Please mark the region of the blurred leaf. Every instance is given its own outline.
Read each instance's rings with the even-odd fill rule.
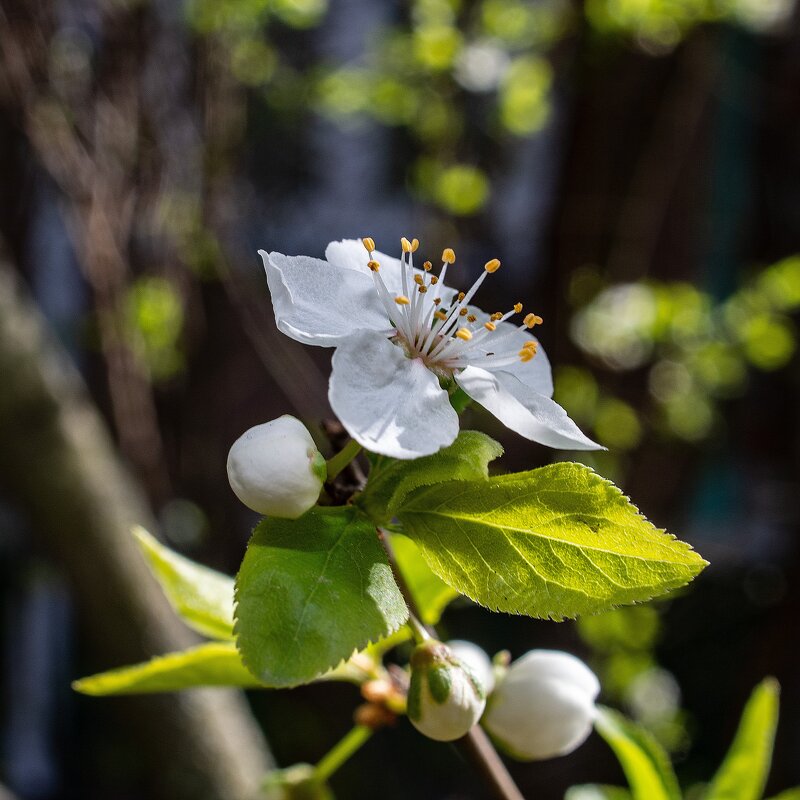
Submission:
[[[775,734],[778,718],[779,686],[775,678],[768,678],[756,687],[746,705],[734,740],[723,762],[707,790],[706,800],[759,800],[762,796],[770,768]]]
[[[216,639],[229,639],[233,637],[233,611],[234,583],[233,579],[176,553],[160,543],[142,527],[136,526],[132,531],[152,571],[174,609],[188,625],[202,634]]]
[[[402,535],[392,534],[391,541],[399,568],[420,610],[423,622],[428,625],[436,625],[447,605],[458,596],[458,592],[435,575],[412,540]]]
[[[687,583],[705,567],[705,561],[688,546],[650,524],[614,485],[581,464],[562,462],[528,472],[502,476],[483,481],[450,481],[412,491],[397,513],[406,534],[416,542],[432,570],[449,585],[488,608],[537,617],[558,619],[606,610],[616,605],[647,599]]]
[[[508,71],[501,87],[499,100],[501,120],[506,129],[515,134],[525,136],[541,129],[549,117],[550,107],[549,96],[553,78],[552,69],[545,59],[525,56],[516,60]]]
[[[170,692],[201,686],[219,686],[256,687],[261,685],[244,666],[234,643],[210,642],[183,651],[155,657],[150,661],[104,672],[75,681],[72,685],[75,690],[81,693],[94,696]]]
[[[442,208],[457,216],[467,216],[475,213],[483,207],[488,199],[490,187],[489,181],[485,173],[475,167],[463,164],[443,167],[436,178],[435,193],[435,199]]]
[[[770,800],[800,800],[800,786],[795,788],[786,790],[768,799]]]
[[[598,706],[598,715],[595,721],[595,728],[613,750],[622,767],[630,786],[633,800],[680,800],[681,794],[677,779],[667,755],[653,737],[644,729],[612,709]]]
[[[383,525],[391,520],[408,494],[419,487],[449,480],[484,480],[488,478],[488,463],[502,455],[503,449],[498,443],[485,434],[474,431],[461,431],[453,443],[432,455],[412,460],[395,460],[371,474],[365,491],[357,498],[356,503],[378,524]]]
[[[236,581],[236,626],[237,644],[247,667],[268,686],[287,687],[312,681],[370,643],[396,631],[407,620],[408,611],[394,580],[386,555],[378,540],[373,524],[353,507],[314,508],[296,520],[265,518],[259,523],[251,539]]]

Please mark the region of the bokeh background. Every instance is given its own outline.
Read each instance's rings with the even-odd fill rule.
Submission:
[[[239,695],[216,689],[177,696],[100,700],[71,693],[70,679],[187,645],[192,639],[161,599],[126,532],[131,521],[144,522],[178,551],[233,575],[255,518],[234,499],[225,478],[226,449],[245,428],[289,411],[315,428],[330,414],[326,397],[330,352],[301,346],[276,332],[257,248],[321,256],[328,240],[368,235],[392,253],[403,235],[419,237],[425,258],[452,245],[464,288],[495,255],[504,263],[478,299],[489,310],[520,300],[545,318],[540,337],[555,366],[557,398],[586,431],[610,449],[602,454],[555,454],[514,437],[477,410],[466,420],[502,441],[508,471],[577,456],[617,482],[653,521],[691,542],[712,564],[690,588],[662,602],[562,625],[490,614],[466,603],[454,603],[441,626],[448,636],[473,638],[491,652],[553,645],[580,654],[602,675],[605,700],[645,723],[672,752],[685,787],[708,779],[728,746],[746,696],[762,676],[775,674],[782,684],[782,712],[770,793],[800,784],[800,545],[800,360],[797,353],[800,254],[800,9],[793,0],[1,0],[0,5],[0,546],[3,676],[0,764],[3,785],[20,800],[183,798],[244,798],[267,765],[318,760],[348,728],[359,694],[347,685]],[[373,739],[332,781],[340,798],[483,798],[479,782],[453,749],[422,740],[403,722]],[[595,737],[569,758],[511,768],[526,796],[555,800],[573,783],[623,781],[603,742]]]

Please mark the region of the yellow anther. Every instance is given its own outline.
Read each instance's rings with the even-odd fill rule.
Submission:
[[[466,308],[462,308],[459,312],[459,316],[466,316],[468,313],[468,309]]]
[[[454,251],[450,248],[444,248],[442,255],[442,261],[452,265],[455,262],[456,258]]]
[[[455,336],[460,339],[464,341],[468,341],[472,339],[472,334],[468,328],[462,327],[456,332]]]
[[[444,321],[447,317],[447,316],[446,312],[439,310],[434,313],[434,317],[435,317],[440,320]]]
[[[379,271],[380,265],[379,261],[374,260],[370,260],[368,263],[368,267],[374,272],[375,272]]]
[[[492,321],[496,321],[501,320],[503,316],[502,312],[496,312],[492,314],[490,318]]]
[[[418,286],[422,286],[424,283],[423,277],[418,274],[414,274],[414,281]]]
[[[410,304],[409,298],[404,295],[400,295],[394,298],[396,304],[401,305],[406,305]]]
[[[539,316],[533,313],[528,313],[524,319],[524,323],[529,329],[534,327],[534,326],[543,322],[543,319]]]
[[[411,241],[411,253],[416,252],[419,246],[419,240],[415,238]]]
[[[522,349],[519,353],[520,360],[524,363],[531,361],[534,357],[535,353],[534,353],[528,349]]]
[[[429,261],[425,261],[423,265],[423,269],[426,271],[430,271],[432,268],[432,263]]]
[[[441,302],[441,298],[439,297],[438,297],[434,299],[433,302],[435,306],[439,306]]]
[[[477,317],[473,314],[469,314],[467,318],[468,322],[473,323],[477,321]]]
[[[427,287],[423,285],[420,285],[418,288],[418,292],[422,294],[426,293],[427,291]]]
[[[485,263],[485,268],[486,272],[493,273],[497,271],[501,265],[501,261],[495,258]]]
[[[362,238],[362,243],[366,250],[371,254],[375,249],[375,243],[373,238],[369,237]]]
[[[497,327],[495,323],[490,321],[485,323],[484,324],[485,329],[491,332],[495,331]]]
[[[435,285],[439,282],[439,278],[436,276],[431,276],[430,281],[431,285]]]
[[[459,292],[458,295],[458,300],[459,302],[463,300],[465,296],[465,293],[463,292]]]
[[[408,253],[413,252],[412,247],[412,243],[405,237],[401,237],[401,245],[403,253]]]
[[[527,340],[523,346],[523,349],[529,350],[535,354],[538,348],[538,343],[533,340]]]
[[[523,307],[522,303],[517,302],[513,307],[513,309],[515,313],[519,313],[522,311]]]

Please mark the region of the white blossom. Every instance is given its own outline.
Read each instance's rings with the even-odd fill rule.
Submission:
[[[295,519],[315,505],[326,476],[325,458],[319,453],[309,432],[301,422],[292,416],[284,415],[274,420],[251,428],[236,440],[229,451],[227,469],[230,485],[241,502],[253,510],[266,515]]]
[[[501,746],[519,760],[539,760],[567,754],[582,744],[591,732],[596,713],[595,701],[600,690],[599,681],[592,671],[579,659],[565,652],[546,650],[533,650],[511,664],[505,676],[495,689],[482,723]]]
[[[412,265],[418,242],[403,239],[401,260],[377,252],[371,239],[331,242],[326,251],[326,260],[261,251],[279,330],[305,344],[336,347],[328,394],[331,406],[351,436],[368,450],[398,458],[414,458],[432,453],[452,443],[458,432],[458,418],[447,393],[458,387],[518,434],[550,447],[566,449],[597,449],[601,447],[586,437],[554,400],[550,364],[530,331],[542,318],[529,312],[518,326],[508,321],[522,312],[522,303],[490,315],[470,304],[483,281],[501,265],[497,259],[490,260],[467,293],[457,293],[444,283],[448,270],[454,271],[455,255],[451,249],[443,251],[440,275],[435,275],[428,261],[420,271]]]
[[[491,660],[486,652],[480,647],[474,643],[466,640],[450,640],[446,644],[455,657],[468,667],[481,684],[487,695],[493,691],[495,683],[494,668]]]

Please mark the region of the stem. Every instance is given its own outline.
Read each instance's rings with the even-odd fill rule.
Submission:
[[[525,800],[523,796],[482,728],[476,724],[465,736],[455,742],[463,754],[483,777],[493,796],[498,800]],[[431,637],[438,638],[435,629],[430,626],[423,626],[419,621],[419,608],[400,570],[393,551],[389,532],[384,529],[377,528],[378,536],[385,550],[397,583],[409,609],[411,627],[418,642]],[[420,628],[424,635],[416,627]]]
[[[333,481],[342,470],[360,453],[362,447],[356,440],[350,439],[340,452],[336,454],[326,462],[327,472],[327,482]]]
[[[321,783],[325,782],[371,737],[374,731],[369,727],[356,724],[319,762],[314,769],[315,778]]]

